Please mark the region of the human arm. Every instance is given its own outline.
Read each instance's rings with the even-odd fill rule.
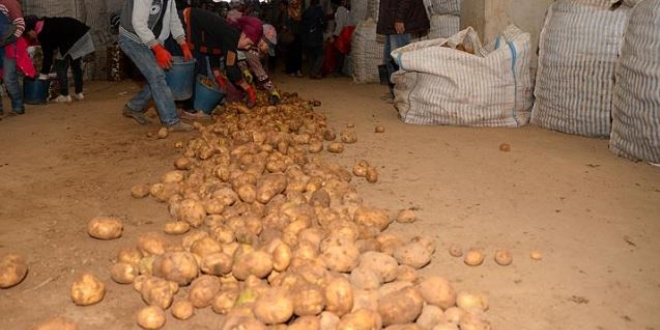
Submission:
[[[132,14],[131,21],[133,28],[140,39],[147,47],[152,48],[159,43],[154,34],[151,30],[148,25],[148,21],[151,8],[152,0],[135,0]]]
[[[394,13],[395,13],[394,19],[396,32],[400,34],[405,32],[405,19],[406,15],[409,11],[411,6],[411,1],[422,1],[420,0],[400,0],[395,2],[396,6]]]
[[[1,42],[6,45],[15,41],[20,37],[21,37],[25,29],[25,23],[21,6],[17,1],[8,1],[10,2],[3,3],[7,10],[7,14],[8,18],[11,22],[15,29],[12,35],[6,36],[6,39]]]
[[[185,57],[187,46],[184,49],[183,47],[186,43],[186,37],[184,28],[176,9],[176,2],[171,0],[170,5],[170,31],[172,36],[182,48],[184,52]]]

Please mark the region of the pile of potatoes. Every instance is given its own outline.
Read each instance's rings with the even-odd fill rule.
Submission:
[[[175,318],[184,320],[193,317],[197,309],[209,308],[223,316],[218,321],[222,330],[245,329],[363,329],[480,330],[491,329],[484,312],[488,309],[487,297],[476,293],[457,292],[447,280],[439,276],[421,276],[419,270],[429,264],[435,251],[435,241],[422,236],[407,240],[385,231],[396,218],[389,211],[364,204],[351,182],[355,175],[338,165],[324,160],[321,152],[330,145],[339,146],[357,141],[357,135],[350,129],[336,134],[322,114],[314,112],[311,104],[293,94],[285,94],[281,105],[257,107],[250,112],[230,107],[209,126],[197,126],[200,135],[183,145],[182,156],[174,161],[174,170],[164,174],[159,182],[135,186],[130,192],[135,198],[150,197],[167,205],[173,221],[164,224],[162,232],[148,232],[141,235],[135,245],[121,249],[111,270],[115,283],[131,285],[147,305],[137,313],[137,322],[143,329],[159,329],[165,325],[167,310]],[[375,169],[365,161],[359,164],[357,176],[373,178]],[[409,210],[399,215],[401,224],[415,221],[414,212]]]

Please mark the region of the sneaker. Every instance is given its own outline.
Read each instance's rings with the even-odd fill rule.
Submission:
[[[125,117],[134,119],[138,124],[142,125],[146,125],[150,123],[150,120],[146,118],[142,112],[135,111],[126,106],[125,105],[122,114]]]
[[[194,112],[183,110],[185,111],[181,111],[180,117],[181,119],[192,120],[210,120],[211,116],[201,111],[194,111]]]
[[[72,99],[70,95],[65,95],[67,96],[61,95],[60,95],[54,99],[54,103],[55,102],[59,103],[72,102]]]
[[[79,101],[85,100],[84,99],[84,95],[81,91],[81,93],[78,93],[74,94],[74,98]]]
[[[188,132],[194,130],[194,126],[190,124],[182,122],[183,121],[179,121],[174,124],[168,127],[169,132]]]

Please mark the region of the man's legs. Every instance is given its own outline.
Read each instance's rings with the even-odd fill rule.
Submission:
[[[56,71],[59,84],[59,91],[60,95],[65,96],[65,97],[69,95],[68,86],[68,73],[69,63],[68,58],[64,58],[60,59],[57,59],[55,62]]]
[[[166,83],[164,70],[158,66],[154,56],[149,48],[144,45],[135,42],[127,37],[119,35],[119,45],[124,52],[136,65],[145,78],[147,83],[139,93],[129,100],[126,106],[131,110],[135,112],[142,113],[148,103],[153,97],[161,122],[168,126],[172,126],[176,124],[180,121],[178,117],[176,107],[171,90]],[[140,121],[134,117],[138,122]]]
[[[398,67],[395,62],[391,55],[391,51],[398,48],[405,46],[409,44],[411,39],[410,34],[404,33],[400,34],[387,35],[385,39],[384,56],[384,64],[386,65],[389,84],[389,88],[390,96],[393,97],[393,93],[394,85],[391,80],[391,77],[394,72],[398,70]]]
[[[69,56],[67,59],[71,61],[72,75],[73,74],[75,90],[75,94],[78,95],[82,95],[83,89],[83,82],[82,61],[82,57],[79,58],[74,60]]]
[[[18,74],[15,59],[12,59],[5,57],[3,61],[4,79],[5,86],[8,93],[10,97],[13,113],[18,114],[23,114],[25,110],[24,108],[22,91],[18,79]]]

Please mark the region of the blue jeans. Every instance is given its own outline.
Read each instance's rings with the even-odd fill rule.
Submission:
[[[15,113],[22,113],[25,111],[23,101],[23,94],[21,88],[15,59],[10,59],[5,57],[5,49],[3,46],[0,50],[0,64],[3,69],[3,80],[7,91],[10,97],[12,109]],[[3,109],[1,98],[0,100],[0,110]],[[14,45],[10,44],[5,47],[11,47]]]
[[[394,34],[385,36],[384,54],[383,56],[387,71],[390,90],[390,93],[393,93],[393,88],[394,86],[391,80],[392,73],[393,73],[399,69],[395,62],[391,55],[392,50],[408,45],[411,41],[411,36],[407,32],[402,34]]]
[[[156,106],[161,122],[167,126],[171,126],[179,122],[176,105],[171,91],[165,80],[165,71],[157,64],[156,59],[151,50],[144,44],[137,43],[129,38],[120,34],[118,43],[123,52],[132,60],[148,83],[125,105],[130,109],[137,112],[143,112],[152,97]]]

